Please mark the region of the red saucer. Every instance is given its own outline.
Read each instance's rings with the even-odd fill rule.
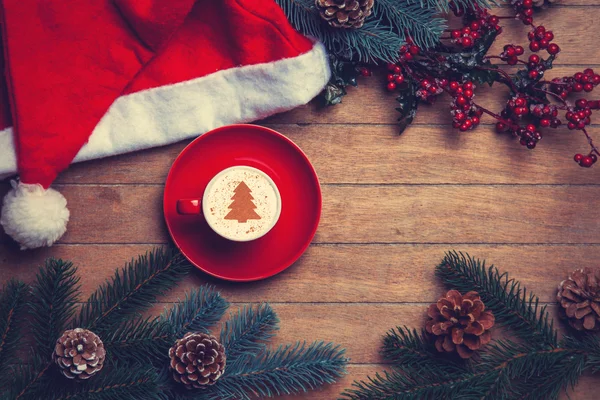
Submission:
[[[192,142],[182,151],[173,164],[166,181],[163,207],[167,226],[175,243],[185,256],[202,271],[219,278],[234,281],[250,281],[264,279],[283,271],[297,260],[307,248],[315,234],[319,222],[322,203],[321,191],[317,175],[305,154],[291,141],[276,131],[256,125],[232,125],[210,131]],[[222,170],[235,165],[247,165],[261,170],[271,177],[280,191],[282,206],[281,214],[277,224],[264,236],[251,242],[232,242],[217,235],[207,224],[202,215],[179,215],[176,208],[177,200],[184,198],[202,198],[203,192],[212,177]]]

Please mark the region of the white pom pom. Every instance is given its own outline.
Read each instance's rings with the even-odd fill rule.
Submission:
[[[5,232],[21,245],[21,249],[31,249],[46,246],[50,246],[65,233],[70,213],[66,207],[67,202],[63,195],[51,188],[45,190],[40,184],[25,184],[11,181],[12,189],[4,198],[0,223],[4,228]]]

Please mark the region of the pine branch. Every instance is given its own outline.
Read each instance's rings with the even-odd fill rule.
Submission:
[[[161,390],[157,384],[158,379],[156,373],[152,370],[139,365],[128,365],[115,368],[105,373],[101,372],[99,376],[84,383],[70,382],[57,392],[56,389],[52,400],[154,400],[161,400]]]
[[[405,39],[405,31],[417,45],[422,48],[431,48],[439,44],[439,39],[446,27],[446,20],[436,17],[437,13],[436,9],[431,7],[424,7],[420,4],[406,0],[376,0],[373,12],[379,17],[379,21],[390,28],[394,33]]]
[[[466,9],[474,9],[475,7],[486,8],[492,8],[490,7],[500,5],[496,0],[454,0],[459,9],[465,10]],[[431,9],[435,9],[441,12],[447,13],[450,11],[449,6],[450,1],[446,0],[407,0],[408,2],[413,3],[418,3],[421,7]]]
[[[232,367],[239,358],[254,357],[266,349],[265,342],[274,336],[274,331],[278,329],[279,320],[276,314],[268,304],[262,304],[257,306],[256,310],[252,307],[245,307],[236,314],[231,316],[230,320],[225,323],[221,331],[220,340],[226,350],[227,361]]]
[[[172,328],[168,323],[157,318],[138,318],[126,322],[112,332],[107,332],[103,338],[103,342],[112,362],[137,363],[144,365],[151,363],[158,364],[168,361],[168,350],[175,339],[172,334]]]
[[[257,397],[270,397],[307,391],[326,383],[331,383],[346,373],[345,367],[348,360],[344,357],[344,351],[330,343],[317,342],[308,346],[300,343],[280,347],[276,350],[266,352],[257,357],[248,357],[243,369],[236,374],[230,374],[227,369],[217,385],[212,386],[206,390],[200,398],[211,400],[221,400],[225,399],[248,400]]]
[[[186,333],[191,331],[208,333],[209,329],[217,323],[222,317],[230,304],[211,286],[204,286],[196,290],[192,291],[189,295],[186,294],[184,301],[180,301],[169,310],[162,314],[161,319],[166,322],[172,327],[173,335],[175,339],[180,338]]]
[[[190,265],[184,257],[175,248],[170,247],[166,248],[158,248],[130,262],[122,270],[117,270],[113,278],[97,289],[83,305],[77,321],[77,326],[100,332],[109,331],[112,326],[120,324],[132,316],[140,313],[156,302],[157,297],[163,294],[178,283],[190,271]]]
[[[31,349],[27,360],[28,364],[23,364],[15,365],[12,377],[12,381],[8,390],[4,393],[0,399],[5,400],[37,400],[45,398],[51,393],[52,383],[48,376],[48,372],[52,364],[46,355],[42,356]]]
[[[403,37],[396,34],[388,27],[381,27],[376,16],[369,17],[363,27],[359,29],[339,29],[333,28],[323,21],[315,7],[313,0],[275,0],[284,11],[287,17],[295,28],[305,35],[317,38],[323,42],[329,53],[350,60],[355,60],[365,62],[375,62],[379,60],[391,62],[397,59],[399,47],[404,43]]]
[[[411,331],[407,328],[399,327],[388,332],[384,338],[382,354],[385,360],[391,362],[393,366],[402,367],[410,371],[414,374],[419,374],[421,370],[427,371],[436,370],[444,374],[455,374],[465,372],[468,370],[466,365],[458,363],[449,358],[441,357],[432,342],[426,335],[425,330],[419,333],[415,330]]]
[[[497,321],[509,328],[519,337],[533,346],[554,347],[558,346],[557,332],[554,327],[545,306],[539,308],[539,298],[530,293],[529,295],[519,282],[509,278],[507,273],[500,274],[497,268],[491,266],[487,269],[484,263],[461,253],[449,252],[436,270],[436,274],[446,285],[464,293],[473,290],[478,292],[486,306],[493,311]]]
[[[0,298],[0,390],[11,382],[13,378],[10,365],[17,349],[20,343],[21,335],[19,331],[24,321],[25,313],[23,312],[26,306],[26,300],[30,287],[21,282],[13,279],[8,282],[3,288]]]
[[[76,275],[77,270],[71,262],[53,259],[48,259],[37,274],[36,279],[32,286],[32,293],[29,305],[30,313],[32,317],[31,328],[37,347],[35,351],[49,360],[56,341],[62,334],[74,313],[79,292],[79,279]]]

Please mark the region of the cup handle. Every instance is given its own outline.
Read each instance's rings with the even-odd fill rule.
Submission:
[[[178,199],[177,202],[177,212],[182,215],[193,215],[201,213],[201,199]]]

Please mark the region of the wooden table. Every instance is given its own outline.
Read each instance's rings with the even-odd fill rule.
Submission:
[[[378,351],[383,333],[396,325],[423,326],[426,306],[444,291],[432,272],[447,250],[457,249],[492,262],[538,294],[545,303],[554,303],[556,285],[574,268],[600,265],[600,165],[590,169],[579,168],[571,159],[574,153],[588,151],[583,135],[562,130],[549,132],[534,151],[525,150],[513,138],[495,133],[489,117],[475,132],[459,133],[450,128],[446,97],[435,107],[422,106],[415,122],[402,136],[398,136],[394,96],[384,91],[381,77],[361,78],[360,89],[352,89],[341,105],[320,111],[314,104],[269,119],[263,123],[287,135],[307,153],[320,176],[324,199],[322,222],[312,245],[296,265],[270,280],[248,284],[231,284],[213,280],[198,271],[164,299],[167,303],[182,297],[185,291],[206,282],[214,283],[233,303],[270,302],[281,318],[281,330],[275,343],[320,339],[343,344],[351,358],[348,376],[338,384],[298,398],[331,400],[354,380],[382,370]],[[5,236],[0,236],[0,281],[16,276],[29,282],[46,256],[70,259],[80,268],[84,294],[88,294],[129,259],[169,240],[161,210],[163,184],[171,163],[187,142],[171,146],[74,166],[61,175],[55,186],[67,197],[72,216],[66,236],[52,248],[21,253]],[[598,0],[573,0],[543,13],[537,20],[553,30],[563,51],[551,76],[569,75],[590,65],[600,70],[600,48],[593,29],[598,11]],[[498,53],[502,44],[526,42],[526,26],[510,21],[494,52]],[[499,88],[478,90],[479,102],[498,110],[507,90]],[[584,377],[571,398],[577,400],[598,398],[592,387],[600,383],[600,377]],[[590,128],[600,145],[600,128]],[[1,196],[9,187],[1,183]]]

